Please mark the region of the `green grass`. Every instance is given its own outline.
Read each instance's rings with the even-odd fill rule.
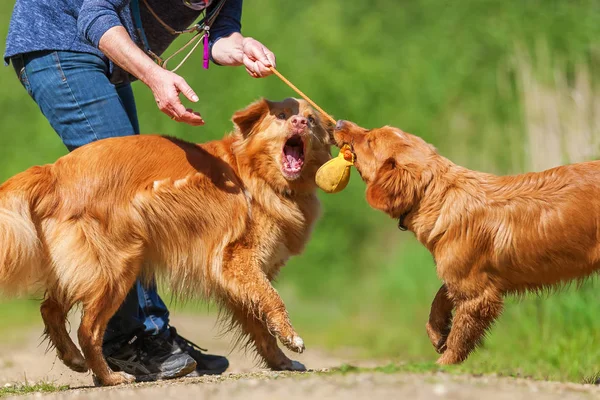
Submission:
[[[356,373],[375,373],[393,374],[404,373],[419,374],[444,373],[458,375],[458,374],[485,375],[493,374],[496,376],[500,376],[516,378],[525,378],[537,380],[548,380],[548,376],[538,375],[527,375],[518,370],[510,371],[502,371],[479,369],[462,365],[456,366],[440,366],[433,362],[405,362],[401,363],[390,363],[375,367],[360,367],[350,364],[343,364],[338,367],[330,369],[322,374],[343,374],[341,375]],[[587,384],[595,384],[600,378],[600,374],[593,374],[583,378],[580,383]]]
[[[0,313],[3,323],[0,324],[0,338],[18,328],[26,328],[41,322],[41,318],[39,311],[40,301],[36,299],[13,299],[0,302]]]
[[[46,382],[38,382],[40,383],[30,384],[26,383],[22,384],[17,384],[10,386],[6,386],[0,389],[0,398],[5,397],[19,395],[24,395],[34,393],[50,393],[60,391],[68,390],[70,387],[67,385],[55,385],[54,383]]]
[[[450,371],[450,368],[437,365],[434,363],[406,363],[400,364],[390,363],[375,367],[360,367],[350,364],[343,364],[338,367],[333,368],[324,373],[339,374],[361,373],[376,372],[389,374],[402,373],[417,373],[446,372]]]

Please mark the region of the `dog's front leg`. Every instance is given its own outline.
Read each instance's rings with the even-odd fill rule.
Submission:
[[[438,353],[442,354],[446,349],[446,341],[450,330],[452,318],[452,312],[454,305],[449,297],[446,285],[444,284],[438,291],[432,303],[428,322],[426,325],[427,332],[432,344]]]
[[[464,292],[456,292],[462,294],[462,296],[452,296],[455,301],[456,309],[452,323],[452,327],[446,343],[446,350],[442,356],[436,362],[443,365],[460,363],[466,359],[470,353],[479,343],[482,339],[486,331],[501,313],[503,308],[503,301],[501,293],[492,288],[488,288],[476,294],[474,293],[470,296],[465,296]],[[451,295],[453,288],[449,286],[448,289]]]
[[[250,249],[245,251],[237,250],[223,266],[222,279],[220,279],[221,295],[239,321],[253,338],[258,349],[265,348],[270,348],[273,354],[277,353],[272,347],[273,341],[269,342],[265,337],[275,335],[288,349],[301,354],[305,349],[303,341],[291,325],[287,311],[281,298],[271,284],[258,263],[254,261],[258,258]],[[263,329],[258,329],[253,319],[263,325]]]
[[[253,345],[268,367],[275,370],[305,371],[306,369],[303,364],[289,359],[282,351],[277,344],[277,339],[267,329],[264,323],[250,314],[248,309],[230,303],[229,307],[232,312],[232,321],[234,325],[239,324],[244,334],[248,336],[248,344]]]

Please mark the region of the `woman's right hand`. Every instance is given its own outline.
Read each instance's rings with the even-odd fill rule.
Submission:
[[[191,109],[185,109],[178,94],[183,93],[191,102],[198,102],[198,97],[182,77],[159,66],[132,41],[124,27],[120,26],[114,26],[106,31],[100,39],[98,48],[113,62],[140,79],[152,90],[157,104],[160,110],[174,120],[194,126],[204,125],[204,121],[199,113]]]
[[[145,82],[152,91],[156,102],[159,109],[173,120],[186,123],[193,126],[199,126],[205,123],[200,113],[189,108],[185,109],[178,94],[182,93],[188,99],[193,102],[200,100],[193,90],[182,77],[157,65],[150,73],[146,75]]]

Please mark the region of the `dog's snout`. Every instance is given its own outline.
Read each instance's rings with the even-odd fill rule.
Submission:
[[[296,128],[302,128],[306,127],[308,122],[307,119],[307,118],[299,116],[293,116],[291,120],[292,126]]]
[[[343,120],[338,120],[335,127],[336,130],[340,130],[344,128],[343,127],[345,123],[345,121]]]

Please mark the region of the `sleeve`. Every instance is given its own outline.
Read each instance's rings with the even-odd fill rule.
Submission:
[[[86,39],[96,47],[98,47],[101,38],[107,30],[115,26],[122,26],[123,24],[119,16],[119,11],[128,5],[131,0],[84,0],[78,17],[77,24],[78,33],[81,37]]]
[[[222,8],[211,27],[209,41],[211,51],[215,42],[224,37],[230,36],[233,33],[241,31],[241,24],[242,6],[243,0],[226,0]]]

